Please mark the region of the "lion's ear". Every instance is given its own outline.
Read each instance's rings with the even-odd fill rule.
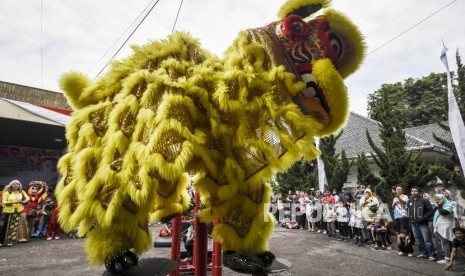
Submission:
[[[86,88],[90,86],[91,80],[85,75],[79,72],[72,71],[67,73],[63,74],[59,81],[60,87],[64,93],[70,106],[75,110],[79,109],[85,106],[86,104],[82,102],[80,98],[83,92]]]
[[[278,18],[282,20],[288,16],[292,14],[300,16],[300,17],[305,18],[315,13],[321,9],[329,6],[331,2],[330,0],[289,0],[281,7],[278,13]]]

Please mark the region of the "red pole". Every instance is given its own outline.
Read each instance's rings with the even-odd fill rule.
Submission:
[[[213,245],[212,266],[212,276],[222,276],[222,253],[221,244],[215,241],[213,241]],[[215,227],[218,223],[219,225],[219,219],[214,220],[214,223]]]
[[[180,268],[179,269],[180,259],[180,255],[181,233],[181,218],[180,216],[176,216],[172,221],[172,229],[171,233],[172,237],[171,252],[171,260],[175,261],[177,264],[176,268],[172,273],[171,271],[170,276],[179,276]]]
[[[203,276],[207,275],[207,265],[208,243],[208,238],[207,227],[205,223],[201,223],[197,215],[194,222],[195,233],[194,240],[194,254],[193,258],[195,269],[195,276]],[[195,208],[194,210],[198,215],[199,211],[200,201],[200,197],[198,193],[195,193]]]

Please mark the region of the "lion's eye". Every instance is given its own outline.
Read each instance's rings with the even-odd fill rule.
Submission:
[[[303,22],[301,21],[296,21],[292,22],[292,28],[293,32],[295,32],[297,34],[301,34],[304,30]]]
[[[327,35],[328,35],[328,39],[330,46],[339,59],[342,57],[343,53],[343,45],[340,39],[337,35],[330,31],[329,31]]]
[[[281,29],[285,36],[291,39],[299,40],[300,39],[304,39],[309,33],[309,27],[305,21],[303,21],[301,17],[293,14],[291,14],[284,20],[281,26]]]

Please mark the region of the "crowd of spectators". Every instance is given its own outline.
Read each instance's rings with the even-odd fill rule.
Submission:
[[[310,232],[320,233],[343,242],[353,242],[360,247],[371,246],[377,250],[392,250],[395,244],[399,256],[423,258],[433,261],[449,269],[465,257],[465,229],[461,227],[459,207],[451,192],[443,187],[436,187],[433,194],[423,193],[419,187],[411,187],[409,197],[401,186],[392,187],[393,201],[388,206],[380,201],[370,186],[358,185],[353,193],[344,187],[340,193],[334,189],[322,191],[312,189],[310,193],[289,191],[287,195],[274,194],[272,200],[276,221],[283,227],[293,229],[304,229]],[[18,242],[28,242],[31,238],[60,239],[61,229],[57,220],[59,208],[53,194],[44,181],[32,181],[24,189],[19,180],[13,180],[3,188],[0,188],[0,246],[12,246]]]
[[[418,187],[411,187],[409,197],[401,186],[392,187],[393,201],[385,205],[376,195],[370,186],[358,185],[353,192],[344,187],[340,193],[336,190],[327,190],[323,192],[312,189],[310,193],[289,191],[287,195],[277,193],[273,195],[272,200],[276,221],[282,227],[293,229],[302,229],[312,232],[324,234],[329,238],[336,239],[342,242],[352,242],[361,247],[370,246],[377,250],[392,250],[396,247],[400,256],[423,258],[441,265],[446,269],[450,269],[457,261],[457,256],[465,257],[465,244],[464,237],[465,229],[460,226],[460,217],[459,208],[450,191],[441,186],[437,186],[432,194],[424,192]]]
[[[46,183],[42,181],[31,181],[24,189],[21,182],[17,180],[14,180],[4,187],[0,188],[0,247],[4,246],[9,247],[19,242],[20,243],[28,242],[32,238],[43,238],[47,240],[60,239],[61,233],[61,229],[58,222],[58,213],[59,209],[53,194]]]

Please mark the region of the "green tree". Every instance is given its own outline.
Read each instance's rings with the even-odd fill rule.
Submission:
[[[383,101],[388,101],[393,110],[405,123],[405,127],[417,126],[441,121],[446,119],[447,93],[444,93],[444,86],[446,83],[446,73],[431,73],[430,75],[419,79],[408,78],[402,82],[398,82],[393,84],[383,84],[380,89],[369,95],[368,100],[368,113],[369,117],[377,121],[381,121],[383,114],[381,103],[381,97]]]
[[[347,180],[347,176],[352,165],[354,161],[349,161],[344,150],[342,150],[340,154],[336,154],[335,144],[342,134],[342,130],[339,134],[335,135],[331,135],[327,137],[321,139],[319,146],[321,153],[321,157],[324,163],[325,171],[329,189],[336,189],[340,191]]]
[[[372,173],[367,160],[366,156],[364,152],[361,152],[363,153],[358,154],[356,162],[357,168],[357,182],[361,184],[368,185],[370,185],[374,187],[376,186],[380,183],[380,179],[377,177]]]
[[[459,106],[462,116],[465,114],[465,68],[461,61],[461,57],[458,48],[456,51],[456,55],[457,73],[456,71],[457,78],[456,95],[459,95],[458,100]]]
[[[305,160],[303,160],[294,164],[287,172],[283,173],[277,173],[276,180],[278,183],[276,190],[284,194],[290,190],[295,191],[295,190],[309,192],[311,188],[315,188],[317,180],[315,167],[316,167],[313,161],[309,162]]]
[[[437,163],[431,166],[430,167],[429,171],[433,176],[437,176],[443,181],[446,186],[451,184],[455,184],[459,189],[465,189],[465,178],[463,174],[460,169],[461,167],[457,152],[455,146],[453,142],[441,138],[434,133],[433,134],[434,139],[438,141],[441,145],[450,150],[453,153],[450,157],[449,162]],[[437,124],[446,131],[451,131],[447,124],[441,123]]]
[[[406,151],[407,141],[404,130],[405,125],[400,114],[393,111],[393,102],[389,101],[388,91],[382,91],[380,99],[380,115],[379,122],[380,136],[382,147],[376,146],[367,130],[366,134],[370,145],[374,152],[372,155],[375,162],[380,169],[380,174],[381,180],[374,188],[377,194],[385,201],[391,200],[391,187],[399,185],[405,188],[409,188],[414,185],[421,186],[425,173],[424,165],[418,165],[419,154],[415,157],[410,153]]]

